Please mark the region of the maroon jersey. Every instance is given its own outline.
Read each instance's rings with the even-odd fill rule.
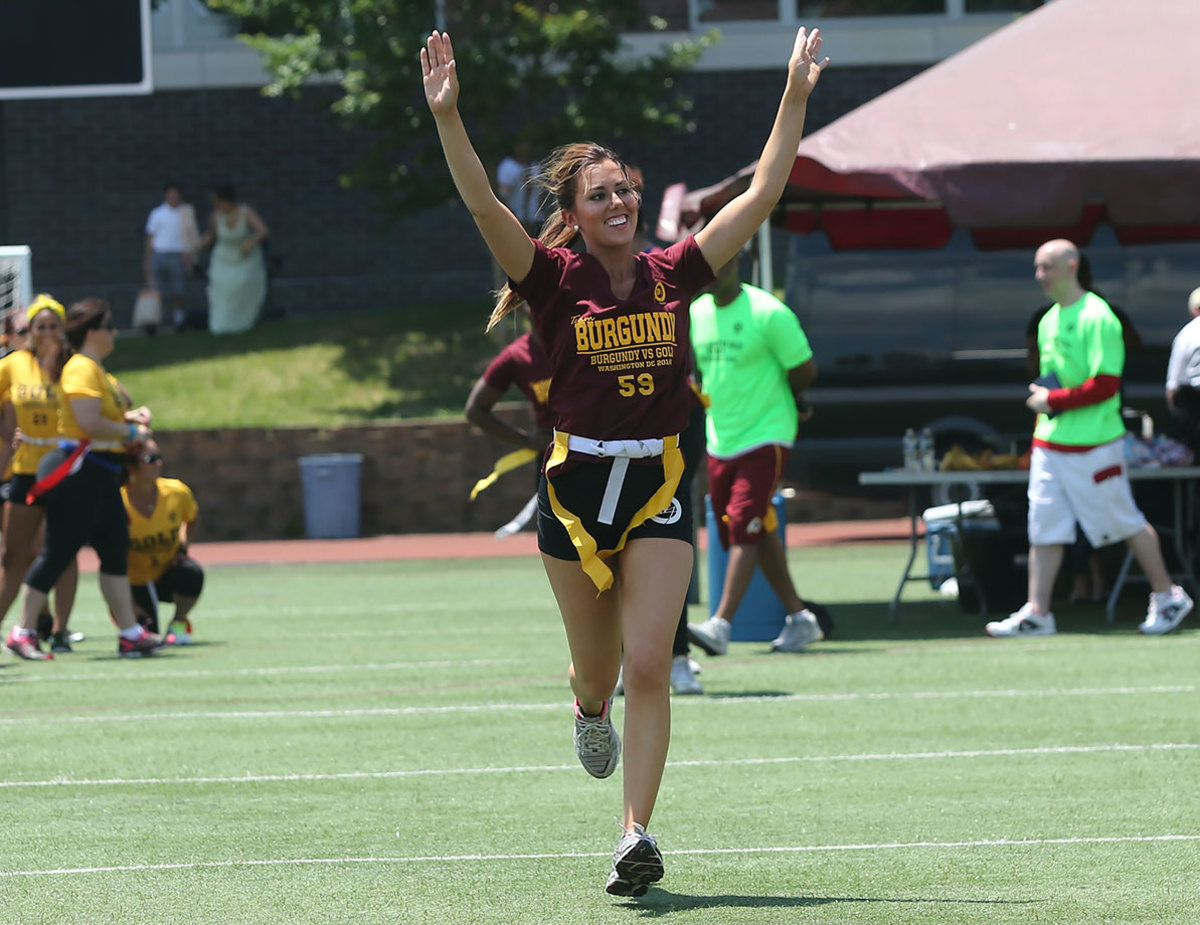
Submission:
[[[555,421],[548,402],[552,374],[550,362],[539,340],[527,333],[522,335],[505,347],[490,363],[482,377],[488,386],[502,394],[511,386],[515,386],[533,405],[537,429],[548,431],[553,429]]]
[[[531,271],[515,288],[530,306],[536,330],[549,355],[553,376],[551,403],[557,430],[598,440],[653,439],[684,431],[689,420],[688,356],[690,351],[689,308],[693,296],[714,277],[692,236],[664,250],[632,255],[636,263],[635,283],[627,300],[614,297],[606,270],[593,256],[563,248],[547,249],[538,240]]]

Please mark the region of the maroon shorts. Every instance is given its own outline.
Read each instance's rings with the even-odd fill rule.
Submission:
[[[775,522],[772,498],[782,476],[789,454],[789,449],[778,445],[767,445],[729,459],[708,458],[709,491],[721,544],[726,549],[731,545],[757,545],[765,529],[773,529]]]

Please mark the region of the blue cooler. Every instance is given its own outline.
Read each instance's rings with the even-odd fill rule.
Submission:
[[[963,524],[963,530],[997,528],[992,503],[986,499],[973,499],[940,505],[926,509],[921,515],[926,527],[926,545],[929,581],[933,589],[939,589],[946,580],[956,576],[955,547],[959,540],[959,524]]]
[[[957,532],[955,522],[951,520],[935,520],[926,523],[926,544],[928,564],[928,574],[931,587],[938,590],[947,579],[955,576],[955,565],[953,547]]]
[[[786,609],[773,591],[760,570],[756,568],[755,573],[732,622],[730,637],[732,641],[771,641],[779,635],[785,623]],[[710,497],[706,493],[705,502],[708,548],[709,615],[715,611],[722,595],[729,554],[721,545]],[[778,534],[786,547],[786,519],[785,498],[777,493],[772,500],[779,521]]]

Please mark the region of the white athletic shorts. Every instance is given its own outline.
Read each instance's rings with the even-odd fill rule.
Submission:
[[[1085,452],[1061,452],[1035,446],[1032,451],[1028,493],[1029,510],[1028,534],[1031,545],[1069,545],[1075,541],[1077,522],[1093,547],[1097,548],[1123,540],[1141,531],[1148,523],[1134,502],[1126,470],[1122,439]]]

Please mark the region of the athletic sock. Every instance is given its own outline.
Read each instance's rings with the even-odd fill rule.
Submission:
[[[136,623],[133,626],[120,630],[119,635],[123,638],[129,640],[136,640],[145,630],[140,624]]]

